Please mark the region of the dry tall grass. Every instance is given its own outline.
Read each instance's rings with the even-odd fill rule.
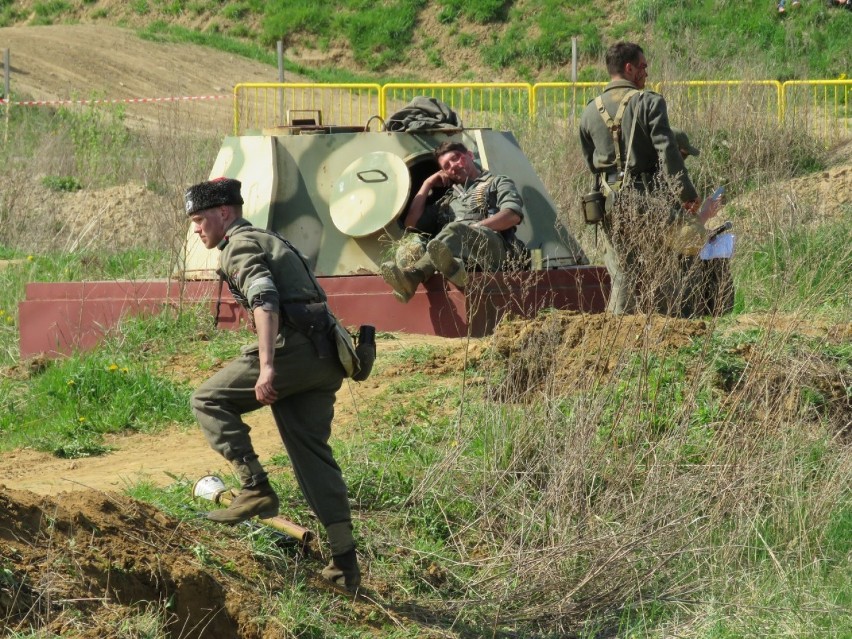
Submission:
[[[520,377],[523,402],[503,400],[460,410],[456,450],[481,450],[481,455],[448,454],[414,491],[452,505],[461,495],[473,502],[477,515],[452,530],[451,539],[472,574],[456,604],[459,616],[472,607],[499,627],[538,625],[546,635],[576,632],[589,620],[616,623],[631,608],[648,615],[656,607],[682,607],[686,615],[673,623],[692,623],[722,600],[732,607],[720,615],[754,617],[752,607],[776,606],[795,630],[787,636],[813,635],[817,615],[801,615],[790,604],[805,599],[828,616],[839,613],[830,596],[821,591],[814,566],[828,560],[821,548],[837,542],[824,539],[829,522],[848,504],[851,471],[849,381],[819,349],[790,349],[789,337],[794,328],[768,318],[755,344],[746,344],[741,334],[729,346],[746,353],[741,370],[731,376],[711,324],[691,357],[663,357],[658,343],[670,327],[654,318],[630,317],[612,321],[633,332],[636,347],[608,353],[616,362],[611,370],[597,369],[590,363],[602,357],[600,344],[577,342],[570,333],[586,320],[551,315],[523,337],[506,353],[503,383]],[[805,402],[807,391],[823,387],[823,404]],[[765,601],[767,580],[778,589],[776,601]],[[484,392],[507,397],[505,385]],[[570,360],[590,361],[585,368]]]
[[[9,142],[2,150],[3,163],[0,169],[0,246],[27,252],[113,251],[134,248],[165,250],[177,256],[185,238],[186,222],[181,199],[187,185],[206,178],[222,139],[218,132],[199,137],[188,124],[193,116],[186,104],[155,105],[159,127],[140,131],[127,130],[121,109],[81,106],[55,111],[15,111]],[[50,179],[67,183],[65,190],[45,184]]]
[[[750,296],[766,288],[764,311],[743,327],[728,319],[706,318],[687,353],[666,352],[660,345],[679,322],[650,315],[656,305],[640,298],[641,315],[609,319],[609,344],[593,343],[577,336],[590,318],[544,315],[532,330],[508,331],[499,363],[499,381],[486,384],[485,395],[500,400],[460,408],[450,453],[426,474],[412,495],[451,504],[470,499],[477,515],[452,527],[450,537],[459,554],[457,598],[448,603],[460,618],[493,619],[494,632],[536,625],[545,637],[596,630],[609,634],[627,628],[682,635],[770,634],[781,636],[839,636],[852,620],[827,581],[845,543],[836,522],[848,521],[852,475],[852,410],[848,346],[852,252],[849,243],[809,244],[815,216],[812,203],[801,201],[785,210],[731,210],[740,240],[733,267],[745,292],[742,308],[754,308]],[[779,188],[778,181],[820,166],[827,154],[823,143],[793,125],[758,125],[752,113],[730,110],[714,114],[711,127],[691,127],[690,134],[702,151],[700,161],[690,160],[690,170],[701,191],[723,183],[734,197],[754,188]],[[542,122],[519,132],[522,144],[589,255],[596,255],[594,233],[577,225],[571,214],[589,183],[574,132]],[[648,297],[670,287],[676,259],[661,240],[663,225],[636,219],[631,226]],[[664,221],[671,209],[665,200],[641,203],[647,217]],[[772,262],[757,267],[768,242],[776,242]],[[826,229],[829,234],[849,232],[848,219]],[[827,319],[814,332],[815,308]],[[616,340],[620,331],[632,333],[633,341]],[[821,276],[826,260],[832,260],[831,275]],[[701,113],[691,113],[691,121],[705,122]]]

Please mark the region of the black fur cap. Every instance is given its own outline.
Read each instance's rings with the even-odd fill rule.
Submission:
[[[197,184],[188,188],[185,194],[185,205],[186,215],[190,216],[200,211],[223,205],[240,205],[244,203],[241,193],[241,182],[235,179],[224,177],[220,177],[215,179]]]

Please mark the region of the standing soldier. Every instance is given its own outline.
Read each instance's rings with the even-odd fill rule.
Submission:
[[[302,255],[285,239],[270,231],[254,227],[242,217],[241,183],[234,179],[221,178],[191,186],[185,193],[185,208],[204,246],[221,250],[219,274],[226,281],[236,300],[245,306],[259,342],[243,349],[243,355],[232,361],[196,389],[190,403],[210,446],[232,463],[241,481],[241,491],[226,509],[213,511],[206,516],[214,521],[233,525],[256,516],[267,518],[278,514],[279,501],[253,448],[248,428],[240,416],[264,405],[270,406],[302,493],[327,532],[333,560],[323,571],[324,578],[354,591],[360,582],[347,489],[340,469],[328,444],[334,411],[335,395],[353,362],[338,354],[334,333],[340,328],[326,306],[326,296]]]
[[[645,90],[648,64],[642,48],[635,43],[619,42],[609,48],[606,54],[607,69],[611,79],[601,95],[587,105],[581,117],[580,140],[585,160],[595,179],[595,188],[606,196],[605,213],[600,224],[605,264],[611,279],[611,290],[607,310],[616,314],[637,312],[637,285],[647,285],[639,268],[646,268],[657,260],[640,258],[640,253],[664,233],[666,227],[698,209],[697,193],[689,178],[668,120],[666,101],[660,94]],[[677,199],[662,218],[661,212],[638,210],[636,201],[661,188],[665,178],[675,179],[677,186]],[[670,300],[655,301],[654,306],[668,307]],[[615,196],[624,190],[626,197]],[[637,197],[630,197],[631,190]]]

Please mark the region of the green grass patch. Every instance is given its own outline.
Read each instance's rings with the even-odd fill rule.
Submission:
[[[26,285],[31,282],[59,282],[113,280],[132,280],[153,279],[167,277],[171,270],[171,256],[164,252],[137,249],[116,253],[88,252],[40,255],[0,246],[0,259],[13,261],[0,270],[0,366],[7,366],[17,361],[18,344],[17,311],[18,304],[23,300]]]
[[[406,48],[410,44],[418,12],[426,3],[422,0],[396,0],[378,5],[360,0],[345,0],[322,5],[302,0],[287,7],[271,11],[264,17],[263,40],[265,44],[270,45],[279,39],[295,33],[313,33],[331,41],[344,34],[357,61],[369,71],[380,70],[392,62],[404,57]]]
[[[848,239],[852,234],[852,224],[848,217],[816,227],[804,226],[780,231],[754,248],[734,262],[737,286],[735,309],[739,312],[778,310],[790,312],[807,308],[811,313],[848,318],[852,309],[849,293],[852,282],[852,253]]]
[[[97,350],[47,362],[38,366],[19,366],[16,373],[0,378],[0,432],[4,434],[2,448],[31,447],[65,457],[89,456],[106,452],[103,435],[134,431],[152,431],[174,424],[190,424],[193,420],[189,407],[189,395],[192,389],[184,382],[176,382],[160,371],[164,358],[177,354],[190,356],[197,359],[199,368],[203,369],[237,354],[240,342],[246,339],[239,331],[213,331],[208,305],[188,306],[178,311],[165,311],[156,315],[126,318],[115,331]]]
[[[475,23],[484,24],[492,22],[504,22],[507,18],[507,3],[502,0],[440,0],[441,10],[438,18],[445,23],[454,21],[461,16]]]
[[[53,190],[75,190],[85,186],[101,187],[114,185],[127,177],[123,170],[127,163],[126,157],[137,155],[140,142],[126,127],[126,111],[123,105],[73,105],[55,110],[47,109],[11,109],[8,128],[14,133],[9,143],[0,149],[0,157],[11,167],[22,164],[21,149],[38,149],[41,153],[41,148],[48,137],[52,146],[67,154],[65,163],[71,165],[68,173],[61,175],[47,175],[42,181],[44,185]],[[103,98],[98,95],[86,96],[92,99]]]
[[[70,3],[64,0],[48,0],[34,3],[32,8],[34,13],[38,19],[45,20],[54,18],[63,13],[69,12],[72,8]]]
[[[832,78],[849,71],[843,52],[848,37],[848,14],[827,7],[825,2],[804,3],[780,16],[772,3],[748,2],[735,5],[714,3],[708,0],[686,4],[677,0],[644,0],[630,5],[631,16],[639,21],[650,25],[658,41],[657,47],[675,58],[695,58],[714,61],[713,69],[707,69],[710,78],[738,77],[742,71],[739,61],[748,56],[753,69],[767,69],[774,79],[781,81],[797,78]]]
[[[175,384],[157,373],[156,368],[126,355],[100,352],[74,356],[50,364],[24,381],[2,380],[2,409],[0,413],[0,430],[3,434],[3,450],[28,447],[51,452],[57,456],[71,458],[103,453],[106,449],[102,442],[103,434],[133,431],[147,431],[173,423],[190,423],[191,419],[188,403],[189,389]]]
[[[74,192],[82,189],[82,186],[77,178],[70,176],[45,176],[42,180],[42,184],[49,189],[54,191],[69,192]]]

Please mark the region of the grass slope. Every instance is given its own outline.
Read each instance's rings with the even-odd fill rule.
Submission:
[[[582,81],[605,78],[600,58],[607,45],[621,38],[640,41],[659,62],[665,60],[667,78],[725,79],[744,76],[774,80],[835,78],[849,73],[847,54],[851,13],[822,1],[804,2],[781,16],[767,0],[722,1],[642,0],[605,7],[598,3],[576,0],[469,0],[391,0],[382,4],[358,0],[294,0],[285,4],[248,0],[224,3],[214,0],[139,0],[128,3],[111,0],[21,0],[0,3],[0,26],[39,25],[85,21],[98,21],[137,28],[152,37],[199,42],[275,63],[275,42],[282,39],[292,53],[310,53],[311,63],[290,62],[289,70],[303,73],[322,81],[414,79],[418,81],[499,78],[544,81],[566,79],[566,67],[571,64],[571,38],[577,36]]]

